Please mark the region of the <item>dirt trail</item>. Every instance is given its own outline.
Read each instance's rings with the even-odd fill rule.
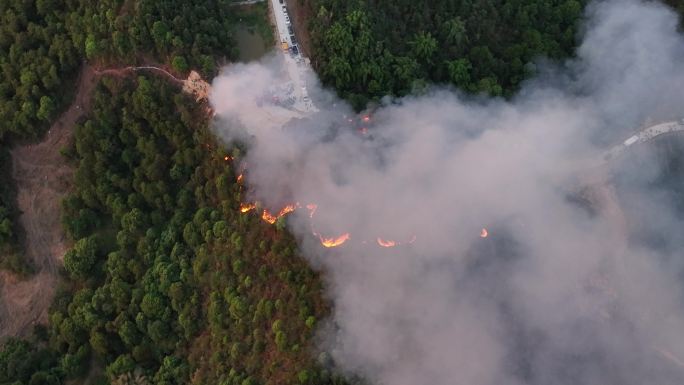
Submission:
[[[72,104],[51,127],[41,143],[18,146],[11,151],[13,165],[12,174],[17,184],[17,201],[20,214],[19,221],[25,232],[25,257],[30,259],[37,270],[36,274],[25,280],[19,280],[6,272],[0,272],[0,340],[10,336],[19,336],[27,334],[35,323],[46,323],[48,310],[55,292],[58,280],[58,272],[64,253],[68,246],[61,227],[60,214],[61,199],[69,191],[73,177],[73,170],[65,162],[59,151],[70,142],[75,123],[89,108],[91,93],[96,83],[97,77],[92,67],[84,65],[79,78],[76,96]]]

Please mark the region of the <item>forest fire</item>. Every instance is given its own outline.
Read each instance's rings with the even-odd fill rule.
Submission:
[[[243,174],[239,174],[237,177],[237,183],[241,184],[243,180],[244,176],[243,178]]]
[[[271,224],[273,224],[277,221],[278,217],[271,214],[268,210],[264,209],[262,215],[262,219],[267,222]]]
[[[325,238],[319,235],[319,239],[320,239],[322,245],[327,248],[337,247],[340,246],[350,239],[350,233],[346,233],[336,238]]]
[[[277,216],[278,218],[288,214],[295,211],[298,206],[298,204],[289,204],[291,205],[287,205],[280,210]]]
[[[486,228],[482,228],[480,233],[480,237],[483,238],[487,238],[489,234],[488,230]]]
[[[275,224],[279,218],[293,212],[302,207],[299,203],[295,203],[284,206],[276,215],[265,209],[262,211],[261,218],[266,222],[270,224]],[[331,248],[341,246],[351,238],[350,233],[345,233],[337,237],[333,237],[327,238],[317,233],[312,222],[311,225],[311,230],[313,235],[319,238],[322,245],[327,248]],[[387,240],[379,237],[375,240],[379,246],[387,248],[393,247],[404,244],[393,240]],[[240,212],[244,214],[258,207],[256,202],[254,203],[242,203],[240,206]],[[311,203],[304,206],[309,212],[309,218],[312,219],[318,208],[317,204]],[[415,235],[406,243],[411,244],[416,240]]]
[[[382,246],[380,247],[385,247],[387,248],[396,246],[398,244],[394,241],[390,240],[383,240],[383,239],[378,237],[377,240],[378,245]]]
[[[246,213],[250,211],[256,207],[256,204],[252,203],[242,203],[240,206],[240,212],[242,213]]]

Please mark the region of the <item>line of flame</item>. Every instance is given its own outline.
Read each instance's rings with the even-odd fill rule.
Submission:
[[[325,238],[320,235],[319,236],[322,245],[327,248],[337,247],[340,246],[350,239],[350,235],[349,233],[345,233],[340,236],[336,238]]]
[[[270,224],[274,224],[280,218],[288,214],[293,212],[297,209],[303,207],[298,203],[287,205],[280,210],[276,216],[266,209],[263,210],[261,216],[263,220]],[[350,239],[350,233],[345,233],[338,237],[327,238],[317,233],[311,222],[313,236],[314,235],[320,239],[322,245],[327,248],[337,247],[343,244]],[[393,240],[386,240],[379,237],[376,240],[377,244],[383,247],[393,247],[404,244]],[[242,203],[240,206],[241,213],[246,213],[256,208],[256,203]],[[309,211],[309,217],[312,218],[316,212],[318,206],[312,203],[305,206]],[[415,234],[407,243],[412,244],[416,239]]]
[[[383,240],[383,239],[378,237],[376,240],[378,245],[382,247],[387,247],[385,248],[393,247],[397,245],[397,242],[392,240]]]

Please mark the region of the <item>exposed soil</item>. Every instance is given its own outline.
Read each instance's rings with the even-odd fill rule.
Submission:
[[[291,18],[295,32],[300,48],[303,52],[305,57],[308,57],[313,63],[314,59],[312,55],[311,39],[308,28],[308,23],[312,16],[312,12],[307,1],[296,0],[287,2],[287,8]]]
[[[6,272],[0,272],[0,340],[10,336],[20,336],[28,334],[36,323],[47,323],[47,312],[53,298],[58,282],[58,272],[68,244],[61,227],[61,199],[69,191],[73,177],[73,170],[65,161],[59,150],[69,144],[76,121],[89,109],[90,95],[96,83],[97,76],[91,67],[85,64],[79,77],[77,93],[72,104],[51,127],[41,142],[18,146],[11,150],[12,162],[12,175],[17,185],[17,204],[20,211],[19,223],[23,228],[25,234],[24,245],[24,254],[36,268],[36,274],[25,280],[20,280]]]

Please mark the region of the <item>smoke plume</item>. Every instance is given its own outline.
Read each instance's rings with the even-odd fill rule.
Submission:
[[[684,224],[668,195],[654,190],[652,183],[663,169],[654,155],[620,173],[631,177],[616,195],[615,170],[620,159],[605,163],[602,154],[646,123],[683,117],[684,108],[684,37],[677,33],[677,15],[663,5],[633,1],[603,1],[589,5],[576,59],[545,69],[510,100],[478,98],[436,86],[424,95],[388,101],[374,112],[366,135],[349,126],[350,108],[321,87],[308,85],[318,112],[304,115],[273,104],[266,98],[282,80],[283,59],[275,55],[258,63],[233,65],[214,81],[212,101],[217,113],[216,132],[227,141],[240,140],[250,147],[244,159],[251,200],[258,200],[274,211],[291,202],[318,204],[313,220],[308,210],[298,210],[286,218],[311,263],[324,271],[334,308],[327,328],[321,329],[319,347],[329,352],[338,367],[381,385],[438,384],[490,385],[505,384],[573,385],[684,384],[684,263],[681,249],[641,241],[635,231],[645,227],[658,229],[661,240],[681,240]],[[317,234],[327,238],[349,233],[350,239],[341,247],[326,249],[312,233],[312,220]],[[378,246],[377,238],[402,243],[390,249]],[[482,228],[488,229],[489,237],[480,237]]]

